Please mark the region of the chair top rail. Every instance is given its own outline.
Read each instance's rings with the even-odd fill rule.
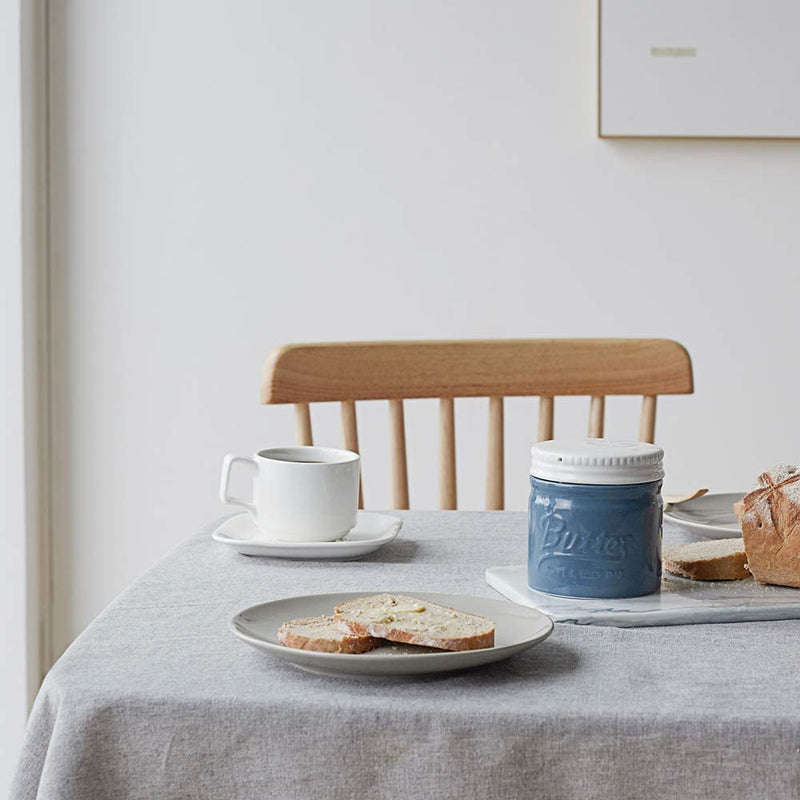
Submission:
[[[270,404],[406,398],[589,395],[652,395],[693,393],[692,364],[687,350],[675,341],[663,339],[587,339],[448,340],[292,344],[276,348],[270,354],[265,365],[261,391],[261,403]]]

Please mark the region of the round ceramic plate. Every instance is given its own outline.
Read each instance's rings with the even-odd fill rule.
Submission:
[[[359,558],[378,549],[394,539],[402,527],[402,520],[390,515],[359,511],[356,526],[344,539],[331,542],[290,542],[265,539],[248,512],[238,514],[224,521],[212,534],[213,540],[229,546],[243,555],[306,560],[351,560]]]
[[[675,506],[664,514],[665,519],[708,539],[729,538],[741,536],[741,527],[733,510],[733,504],[741,500],[745,493],[720,493],[718,494],[707,494]]]
[[[278,643],[277,632],[282,623],[291,619],[330,614],[338,603],[382,591],[355,593],[335,593],[294,597],[257,605],[242,611],[232,618],[230,626],[235,635],[252,645],[304,669],[322,674],[346,677],[376,677],[409,676],[465,669],[503,660],[519,653],[545,640],[553,630],[553,623],[549,617],[539,611],[500,600],[461,595],[420,592],[410,592],[416,597],[487,617],[496,624],[494,647],[468,651],[450,652],[390,643],[363,654],[326,653],[288,648]]]

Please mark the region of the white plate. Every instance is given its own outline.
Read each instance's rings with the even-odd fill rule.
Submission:
[[[496,624],[495,647],[468,651],[448,652],[405,645],[387,645],[362,654],[323,653],[286,647],[277,642],[277,632],[281,624],[287,620],[332,613],[333,608],[339,603],[362,596],[383,593],[379,591],[354,593],[337,593],[302,596],[260,604],[240,612],[231,620],[230,627],[237,636],[252,645],[307,670],[323,674],[348,677],[381,677],[417,675],[458,670],[500,661],[523,651],[546,639],[554,628],[551,619],[541,612],[500,600],[468,596],[425,592],[409,592],[415,597],[484,616]]]
[[[319,559],[334,560],[351,560],[359,558],[378,549],[394,539],[402,527],[402,520],[393,516],[371,512],[358,511],[356,526],[344,539],[332,542],[288,542],[265,539],[248,512],[231,517],[224,522],[211,534],[214,541],[230,546],[243,555],[293,559],[315,560]]]
[[[741,527],[733,511],[733,504],[743,498],[744,493],[721,493],[717,494],[708,494],[680,504],[665,512],[663,518],[708,539],[729,538],[741,536]]]

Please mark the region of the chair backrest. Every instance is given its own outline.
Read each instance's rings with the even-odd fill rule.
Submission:
[[[531,339],[503,340],[410,341],[296,344],[275,348],[266,361],[260,397],[264,404],[295,404],[297,444],[313,444],[309,403],[340,401],[345,448],[358,452],[356,400],[389,400],[394,508],[409,508],[403,399],[440,397],[440,508],[456,509],[456,479],[454,397],[487,397],[489,401],[489,431],[486,492],[486,509],[504,508],[504,463],[503,398],[507,396],[539,396],[538,441],[553,439],[554,397],[561,395],[590,395],[589,437],[603,437],[606,395],[643,395],[639,439],[653,443],[657,395],[693,393],[692,365],[687,350],[675,341],[659,339]]]

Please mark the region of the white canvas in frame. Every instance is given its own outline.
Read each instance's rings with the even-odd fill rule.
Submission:
[[[800,0],[599,0],[599,135],[610,137],[693,137],[800,138]]]

